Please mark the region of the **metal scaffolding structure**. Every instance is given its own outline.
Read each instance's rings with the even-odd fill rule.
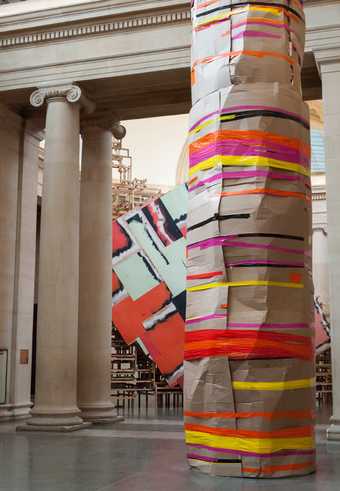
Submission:
[[[132,173],[132,168],[133,164],[129,149],[122,146],[122,140],[113,139],[113,153],[112,157],[113,161],[112,165],[113,173],[112,185],[113,197],[113,210],[112,214],[114,219],[137,207],[139,207],[150,200],[161,196],[162,191],[158,186],[149,186],[146,179],[141,179],[133,178]]]

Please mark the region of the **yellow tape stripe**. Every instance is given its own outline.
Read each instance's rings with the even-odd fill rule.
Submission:
[[[235,119],[236,118],[236,114],[232,114],[228,115],[224,115],[217,118],[215,118],[208,120],[200,125],[199,125],[189,132],[190,136],[199,132],[203,129],[212,124],[215,122],[224,121],[230,121]]]
[[[214,123],[214,122],[218,122],[220,121],[220,117],[216,118],[215,118],[208,120],[200,125],[199,125],[189,132],[190,136],[191,135],[195,134],[199,132],[206,127]]]
[[[308,378],[306,379],[302,379],[286,381],[272,382],[258,382],[236,381],[231,382],[235,390],[244,390],[267,391],[274,391],[293,390],[298,389],[311,388],[315,386],[315,378]]]
[[[218,14],[211,17],[204,18],[203,20],[199,21],[196,22],[195,27],[200,27],[206,25],[204,24],[209,24],[212,22],[221,20],[225,19],[226,20],[235,15],[239,15],[239,14],[248,12],[249,9],[247,7],[243,7],[243,8],[232,10],[227,11],[229,12],[223,12]]]
[[[198,444],[205,445],[217,448],[222,448],[247,452],[248,451],[269,454],[282,450],[294,449],[309,450],[313,450],[315,446],[314,437],[282,438],[262,438],[264,439],[252,438],[228,437],[213,435],[206,433],[194,431],[186,431],[186,444]]]
[[[251,280],[247,281],[231,282],[217,282],[195,286],[187,288],[188,293],[189,292],[201,291],[214,288],[225,287],[233,287],[254,286],[272,286],[288,288],[295,288],[299,289],[304,288],[304,285],[300,283],[286,282],[271,281]]]
[[[274,15],[279,16],[280,16],[282,10],[281,8],[265,7],[255,6],[257,7],[248,7],[235,10],[236,11],[223,12],[219,14],[212,17],[209,17],[200,22],[197,23],[195,27],[200,27],[206,24],[216,21],[220,20],[227,19],[233,15],[239,14],[242,13],[249,11],[260,12],[268,12]]]
[[[206,160],[199,163],[189,169],[189,177],[202,170],[208,170],[220,164],[221,166],[248,167],[254,166],[261,167],[269,167],[278,168],[299,173],[306,176],[311,175],[308,169],[299,164],[292,163],[266,157],[256,156],[228,156],[216,155]]]

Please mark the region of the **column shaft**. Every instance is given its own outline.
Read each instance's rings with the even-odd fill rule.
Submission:
[[[112,420],[113,414],[113,406],[110,399],[111,379],[110,373],[111,353],[111,321],[112,301],[111,294],[112,272],[112,135],[111,131],[99,128],[85,128],[83,135],[83,151],[81,181],[80,220],[80,252],[79,285],[79,352],[78,401],[84,419],[93,421]]]
[[[340,100],[339,96],[340,78],[340,63],[321,64],[323,92],[325,135],[326,167],[327,200],[328,220],[328,251],[330,286],[330,303],[332,334],[332,339],[331,343],[332,351],[333,389],[333,409],[332,424],[328,431],[328,439],[340,439],[340,303],[338,299],[340,288],[340,197],[339,189],[340,179],[339,161],[340,157]]]
[[[0,129],[0,143],[1,147],[0,162],[0,172],[1,176],[0,183],[0,347],[1,351],[0,356],[1,371],[0,378],[0,420],[12,418],[11,377],[12,356],[16,354],[12,353],[14,314],[13,309],[15,298],[16,245],[17,237],[17,220],[19,195],[18,184],[19,176],[22,129],[23,122],[20,117],[11,112],[4,106],[0,105],[0,114],[2,122]]]
[[[77,404],[77,360],[79,249],[79,105],[69,103],[64,96],[48,99],[46,123],[45,161],[42,206],[39,281],[36,386],[36,399],[29,425],[74,425],[82,422]]]

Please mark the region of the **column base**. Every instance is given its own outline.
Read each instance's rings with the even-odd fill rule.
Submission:
[[[83,429],[91,425],[91,423],[84,422],[80,415],[79,409],[75,407],[62,409],[58,408],[42,408],[36,407],[31,412],[32,417],[25,425],[17,426],[17,431],[38,431],[61,432],[69,432]]]
[[[2,422],[15,421],[23,419],[27,419],[31,417],[30,413],[32,406],[31,402],[25,403],[0,405],[0,423]]]
[[[90,427],[91,423],[87,422],[83,422],[79,424],[69,425],[32,425],[28,424],[22,425],[16,427],[16,431],[21,432],[50,432],[65,433],[72,432],[84,429]]]
[[[330,423],[331,423],[328,429],[327,430],[327,440],[332,441],[336,441],[340,442],[340,420],[336,420],[332,418],[331,417]]]
[[[79,404],[81,415],[83,420],[91,423],[100,425],[105,424],[112,424],[124,421],[124,418],[115,414],[113,406],[111,403],[95,403],[93,404]]]

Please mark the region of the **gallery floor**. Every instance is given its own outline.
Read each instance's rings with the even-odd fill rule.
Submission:
[[[156,411],[151,409],[148,413],[127,414],[124,422],[111,426],[95,427],[69,434],[16,433],[14,424],[0,423],[0,491],[207,491],[286,491],[289,486],[296,491],[340,491],[340,444],[326,442],[325,435],[327,414],[320,414],[317,431],[318,447],[318,473],[308,477],[266,481],[217,478],[211,478],[189,470],[185,461],[185,448],[183,442],[181,413],[171,410],[160,410]]]

